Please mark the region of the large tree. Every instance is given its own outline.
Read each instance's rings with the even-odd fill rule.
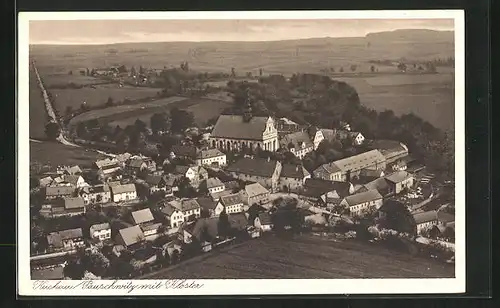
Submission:
[[[158,132],[163,131],[161,132],[168,131],[170,128],[170,119],[167,113],[157,113],[153,114],[150,120],[150,126],[153,133],[153,134],[157,134]]]
[[[171,130],[174,132],[179,133],[184,132],[184,130],[190,127],[194,126],[194,117],[193,113],[178,109],[179,108],[173,108],[171,111]]]
[[[49,140],[55,140],[59,137],[60,133],[60,127],[57,123],[53,122],[49,122],[45,127],[45,132]]]
[[[379,223],[382,228],[395,230],[401,232],[408,233],[411,235],[416,235],[416,224],[415,220],[413,216],[408,209],[404,204],[398,201],[394,200],[385,201],[381,210],[384,214],[380,220]]]

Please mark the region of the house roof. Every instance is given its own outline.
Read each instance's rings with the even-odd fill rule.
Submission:
[[[269,194],[269,191],[260,184],[258,183],[253,183],[245,186],[245,193],[250,197],[256,196],[264,194]]]
[[[211,137],[227,138],[234,139],[259,140],[262,140],[262,135],[266,128],[267,122],[270,117],[253,117],[247,122],[244,121],[243,116],[239,115],[220,115],[217,121],[211,134]]]
[[[177,208],[168,203],[167,203],[163,209],[161,211],[168,216],[170,216],[176,211],[180,211]]]
[[[49,246],[60,247],[64,246],[63,245],[62,242],[61,234],[60,236],[59,232],[52,232],[47,235],[47,241]]]
[[[205,197],[201,197],[196,199],[197,202],[202,208],[208,210],[214,210],[217,204],[212,198]]]
[[[233,194],[229,195],[220,197],[220,199],[221,203],[225,206],[230,206],[242,203],[242,202],[241,198],[239,194]]]
[[[225,190],[223,191],[212,193],[210,195],[212,199],[217,201],[218,200],[223,196],[227,196],[233,194],[231,190]]]
[[[227,190],[228,189],[236,189],[240,187],[239,183],[236,181],[233,180],[231,181],[224,182],[224,184]]]
[[[408,149],[407,146],[400,142],[392,140],[373,140],[370,144],[371,148],[379,150],[381,154],[388,158],[393,157],[396,155],[405,154],[403,153],[408,153]]]
[[[313,147],[313,143],[308,133],[304,131],[298,131],[300,132],[295,132],[290,134],[284,135],[280,140],[280,146],[283,148],[289,149],[289,145],[292,145],[295,150],[299,150],[303,148],[306,148]]]
[[[383,174],[383,170],[373,169],[369,168],[365,168],[360,171],[360,175],[361,177],[376,178],[381,177]]]
[[[219,150],[214,148],[215,149],[202,150],[197,153],[197,158],[200,159],[205,159],[215,157],[224,156],[226,155]]]
[[[67,209],[73,209],[84,208],[84,202],[83,198],[79,197],[74,197],[72,198],[64,198],[64,208]]]
[[[154,218],[150,209],[148,208],[140,210],[136,211],[135,211],[131,213],[133,219],[136,224],[139,224],[148,222],[154,220]]]
[[[197,155],[198,150],[195,146],[187,145],[177,145],[177,144],[172,146],[171,151],[177,156],[186,156],[191,158],[195,158]]]
[[[343,171],[333,162],[331,163],[324,164],[319,167],[312,172],[316,174],[318,173],[321,173],[326,172],[324,173],[331,174]]]
[[[129,167],[136,168],[141,168],[142,165],[146,163],[141,159],[133,159],[128,163]]]
[[[40,187],[41,186],[46,186],[50,184],[53,180],[52,177],[48,176],[46,177],[45,177],[39,180]]]
[[[56,267],[37,269],[32,270],[31,273],[31,279],[34,280],[63,280],[65,276],[64,275],[64,267],[60,266],[56,266]]]
[[[90,231],[91,233],[97,231],[105,230],[110,229],[110,224],[108,223],[103,223],[99,224],[95,224],[90,227]]]
[[[407,179],[412,177],[413,176],[409,173],[405,171],[397,171],[385,177],[386,179],[387,180],[393,183],[399,183]]]
[[[311,179],[307,178],[303,186],[308,190],[312,190],[318,193],[323,194],[328,192],[335,191],[342,197],[346,197],[346,196],[350,195],[350,190],[352,186],[351,182],[332,181],[321,179]]]
[[[266,212],[262,212],[264,213],[260,213],[256,216],[259,218],[261,224],[264,225],[268,225],[272,224],[272,220],[270,214]]]
[[[69,239],[79,238],[83,237],[82,229],[80,228],[74,228],[76,229],[71,229],[60,231],[59,230],[59,234],[62,240]]]
[[[81,190],[82,193],[88,193],[86,194],[93,193],[105,193],[110,191],[109,186],[106,184],[98,184],[100,185],[82,187]]]
[[[112,186],[110,187],[113,194],[117,194],[124,193],[132,192],[136,191],[136,188],[135,184],[122,184],[124,185],[120,185]]]
[[[364,186],[367,190],[371,190],[375,189],[379,191],[380,193],[384,194],[388,191],[389,187],[389,186],[385,178],[379,178],[364,185]]]
[[[438,210],[437,215],[439,221],[446,224],[450,223],[455,221],[455,215],[448,213],[442,210]]]
[[[248,219],[247,219],[245,214],[243,213],[238,213],[236,214],[229,214],[228,216],[228,220],[231,227],[231,228],[235,229],[239,231],[244,230],[247,228],[248,224]]]
[[[206,186],[208,189],[218,187],[224,186],[224,183],[219,179],[215,177],[216,178],[208,178],[206,181]]]
[[[176,209],[183,212],[200,208],[200,206],[197,202],[196,199],[186,199],[182,200],[174,200],[167,203]]]
[[[385,157],[377,150],[373,150],[356,155],[339,160],[332,163],[335,165],[343,172],[360,170],[381,163],[385,163]]]
[[[76,166],[68,167],[64,170],[69,174],[72,175],[79,173],[82,173],[82,171],[78,165],[74,165]]]
[[[417,225],[420,224],[436,220],[438,219],[438,216],[437,211],[425,211],[427,212],[415,213],[413,216]]]
[[[81,177],[82,176],[76,175],[64,175],[63,178],[64,181],[69,183],[75,186],[77,185],[78,181]]]
[[[115,159],[111,159],[107,158],[103,160],[97,160],[95,163],[95,164],[98,168],[102,168],[106,166],[112,165],[116,165],[118,162],[119,161]]]
[[[147,184],[157,186],[161,181],[163,177],[159,175],[154,175],[148,174],[146,177],[145,181]]]
[[[149,224],[141,226],[141,230],[144,232],[152,230],[156,230],[163,224],[161,223],[151,223],[153,224]]]
[[[269,160],[258,158],[253,159],[249,158],[242,158],[225,169],[229,172],[232,172],[244,174],[257,176],[270,178],[274,173],[277,167],[278,162],[273,160]]]
[[[144,235],[142,230],[139,225],[136,225],[122,229],[119,230],[119,233],[123,240],[126,246],[129,246],[140,242],[144,240]]]
[[[180,165],[176,165],[174,171],[174,173],[182,175],[185,175],[188,171],[190,168],[190,166]]]
[[[354,194],[348,196],[344,198],[349,206],[353,206],[361,203],[378,200],[383,198],[381,194],[376,190],[367,190],[369,191]]]
[[[310,174],[302,165],[286,164],[282,164],[282,169],[280,175],[282,177],[292,178],[301,179],[305,178],[306,176],[310,176]]]
[[[46,196],[59,196],[70,195],[74,193],[76,189],[72,186],[60,186],[56,187],[46,187]]]

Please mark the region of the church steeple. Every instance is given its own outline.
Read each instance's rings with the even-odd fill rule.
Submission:
[[[250,98],[249,89],[247,89],[246,94],[246,106],[243,113],[243,118],[244,122],[249,122],[251,119],[253,115],[252,114],[252,108]]]

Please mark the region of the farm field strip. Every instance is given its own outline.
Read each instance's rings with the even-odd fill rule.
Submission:
[[[93,85],[108,82],[94,77],[80,75],[75,71],[73,75],[65,74],[44,74],[43,69],[40,73],[43,77],[44,82],[45,86],[49,89],[52,87],[60,85],[66,85],[72,83],[79,85]]]
[[[93,161],[106,158],[106,156],[91,150],[86,150],[82,148],[68,146],[54,142],[34,142],[30,141],[30,161],[51,165],[54,167],[60,165],[71,165],[90,166]]]
[[[334,242],[310,236],[298,236],[291,240],[287,240],[271,237],[252,240],[241,245],[222,252],[215,251],[209,253],[200,260],[187,261],[171,269],[164,270],[147,278],[173,278],[238,279],[281,278],[285,279],[306,278],[395,278],[454,277],[453,266],[422,258],[412,257],[410,255],[389,250],[381,247],[355,242]]]
[[[76,116],[70,120],[69,125],[75,125],[79,122],[108,117],[111,116],[126,112],[136,111],[140,111],[142,109],[155,108],[159,107],[160,108],[170,104],[187,100],[187,98],[183,97],[170,97],[161,99],[150,102],[139,103],[131,105],[121,105],[102,109],[92,110]]]
[[[41,91],[37,83],[37,78],[35,73],[32,68],[30,68],[29,75],[29,89],[28,87],[29,95],[29,134],[30,138],[41,139],[46,139],[45,130],[45,126],[48,121],[48,117],[47,112],[45,108],[45,102]],[[18,112],[22,112],[22,110],[26,110],[22,106],[18,105]]]

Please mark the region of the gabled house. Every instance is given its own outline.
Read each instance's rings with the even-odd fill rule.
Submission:
[[[155,220],[150,209],[149,208],[145,208],[145,209],[138,210],[131,213],[132,219],[134,224],[139,225],[146,224]]]
[[[197,156],[198,150],[195,146],[189,145],[176,145],[178,144],[171,146],[171,151],[174,153],[175,157],[192,160],[193,161],[195,160]]]
[[[318,129],[318,128],[314,126],[310,126],[307,130],[307,133],[312,141],[314,148],[314,150],[316,150],[321,142],[325,139],[324,138],[322,131]]]
[[[83,199],[85,205],[99,203],[107,203],[111,201],[111,192],[109,186],[106,184],[99,184],[101,185],[90,186],[81,188],[79,194]]]
[[[370,148],[378,150],[385,158],[387,164],[390,164],[400,159],[407,157],[409,153],[408,148],[406,145],[398,141],[390,140],[373,140],[369,145]]]
[[[225,186],[223,182],[219,179],[216,177],[212,178],[209,178],[202,183],[202,187],[203,187],[207,189],[209,194],[213,194],[221,192],[225,190]]]
[[[272,231],[273,227],[273,225],[271,217],[269,213],[265,212],[258,214],[253,223],[255,227],[263,232],[267,232]]]
[[[379,169],[365,168],[360,171],[359,177],[359,181],[363,183],[371,182],[372,181],[382,177],[385,175],[384,171]]]
[[[352,215],[359,215],[363,214],[363,211],[371,209],[377,209],[377,210],[381,207],[383,202],[383,198],[381,194],[376,190],[370,190],[365,192],[353,194],[346,197],[340,202],[340,205],[347,207]]]
[[[181,175],[189,179],[192,186],[197,187],[203,181],[207,179],[208,179],[208,175],[207,171],[203,167],[197,166],[189,166],[177,165],[174,170],[174,174]]]
[[[148,170],[148,166],[144,160],[142,159],[136,158],[130,160],[127,165],[126,168],[133,173],[138,173]]]
[[[46,176],[48,177],[41,178],[39,181],[39,186],[43,188],[44,188],[48,186],[52,183],[53,179],[51,176]]]
[[[261,204],[269,202],[269,196],[270,194],[268,190],[260,184],[258,183],[253,183],[245,186],[245,188],[240,192],[241,198],[242,199],[244,204],[250,206],[254,204]]]
[[[82,228],[72,229],[64,230],[56,232],[53,232],[47,235],[48,246],[56,249],[71,250],[75,249],[79,247],[84,247],[85,243],[83,237]]]
[[[385,179],[387,180],[389,187],[389,193],[392,194],[398,194],[402,192],[403,190],[412,188],[414,184],[414,179],[413,175],[405,171],[398,171],[393,173],[386,176]]]
[[[282,164],[282,169],[280,175],[279,181],[279,185],[282,190],[287,192],[291,191],[295,191],[303,186],[306,180],[311,178],[311,174],[301,165],[287,164]]]
[[[196,199],[197,202],[200,206],[202,211],[204,211],[209,214],[210,217],[215,217],[219,215],[224,209],[222,205],[215,201],[211,198],[207,197],[201,197]]]
[[[111,227],[109,223],[102,223],[100,224],[95,224],[90,227],[90,237],[93,239],[99,239],[97,240],[103,241],[111,238]]]
[[[166,179],[166,177],[159,175],[153,175],[149,174],[148,176],[147,174],[145,181],[148,186],[150,195],[160,191],[164,191],[167,195],[171,195],[172,191],[171,187],[168,187]]]
[[[281,173],[282,166],[280,162],[268,159],[253,158],[242,158],[225,169],[232,176],[241,180],[249,182],[256,182],[260,184],[264,187],[271,190],[271,192],[275,192],[278,190],[280,173]]]
[[[64,171],[65,174],[70,175],[78,175],[82,174],[82,172],[81,168],[77,165],[70,167],[66,167]]]
[[[190,216],[194,215],[194,217],[199,218],[201,213],[201,208],[196,199],[184,199],[180,200],[175,200],[168,202],[168,205],[170,205],[182,213],[182,218],[186,221],[188,220]]]
[[[354,132],[343,130],[336,130],[336,138],[341,140],[345,140],[346,139],[350,141],[352,145],[358,146],[364,143],[365,139],[365,137],[359,132]]]
[[[126,184],[120,185],[122,184],[118,185],[110,185],[112,200],[114,202],[118,202],[129,201],[137,199],[137,192],[135,184]]]
[[[227,162],[226,154],[222,153],[219,149],[214,148],[213,149],[201,150],[197,153],[195,163],[196,161],[196,165],[201,166],[208,166],[221,167],[226,166]]]
[[[218,202],[218,206],[219,204],[223,206],[226,213],[228,214],[239,213],[243,211],[243,202],[239,194],[234,194],[230,195],[221,197]]]
[[[116,242],[122,245],[129,250],[133,251],[138,249],[145,242],[145,237],[143,232],[139,225],[135,225],[130,227],[124,228],[119,230],[117,235]]]
[[[434,210],[430,211],[429,211],[417,213],[413,214],[414,220],[415,218],[417,234],[421,234],[424,230],[427,230],[438,224],[438,212]]]
[[[177,228],[185,221],[184,218],[184,214],[179,210],[173,206],[169,204],[166,204],[161,210],[162,213],[165,217],[166,224],[171,228]]]
[[[64,198],[63,200],[65,216],[71,216],[84,214],[86,212],[83,198],[79,197],[70,197],[68,198]]]
[[[76,187],[70,186],[59,186],[61,187],[56,186],[54,187],[50,186],[45,188],[45,193],[47,201],[48,200],[52,200],[58,198],[70,197],[74,196],[76,191]]]
[[[314,146],[313,142],[307,132],[303,131],[299,131],[290,134],[284,135],[280,140],[280,146],[282,149],[286,149],[296,156],[298,159],[303,159],[305,155],[314,150]]]

